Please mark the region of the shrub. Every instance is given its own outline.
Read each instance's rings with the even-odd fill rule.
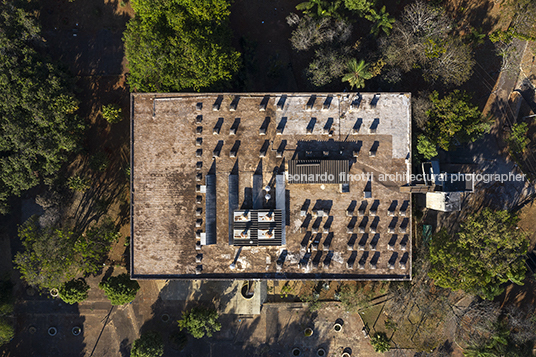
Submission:
[[[377,332],[371,337],[370,342],[371,340],[371,345],[373,346],[375,351],[380,353],[387,352],[389,351],[391,347],[390,344],[390,340],[387,336],[385,332]]]
[[[90,188],[91,187],[90,182],[91,181],[87,178],[82,177],[78,175],[76,176],[70,177],[67,182],[69,189],[76,191],[83,192]]]
[[[120,107],[118,105],[114,104],[108,104],[110,105],[106,105],[102,106],[102,110],[101,110],[103,118],[111,124],[117,123],[121,121],[123,119],[122,115],[122,111]]]
[[[111,277],[106,280],[99,283],[99,288],[103,289],[106,295],[112,304],[113,305],[123,305],[130,302],[134,300],[137,293],[140,287],[137,281],[131,280],[129,274],[125,273],[115,277]]]
[[[519,124],[517,123],[512,126],[510,135],[507,141],[511,150],[517,153],[523,153],[526,149],[527,145],[530,143],[530,139],[527,136],[528,131],[528,127],[527,123],[521,123]]]
[[[11,340],[14,336],[14,329],[13,325],[9,320],[4,317],[0,317],[0,346],[3,345]]]
[[[424,156],[425,159],[428,160],[438,155],[438,153],[435,145],[429,141],[429,140],[426,136],[422,135],[421,134],[418,138],[417,149],[418,153]]]
[[[158,332],[152,331],[141,334],[140,339],[134,340],[131,351],[131,357],[159,357],[163,356],[164,348],[163,341],[161,336]]]
[[[180,330],[186,329],[193,337],[199,339],[205,336],[211,337],[215,331],[220,331],[222,325],[218,321],[218,314],[216,310],[199,307],[195,307],[188,311],[183,312],[182,319],[178,321]]]
[[[73,304],[81,302],[87,299],[88,295],[89,286],[84,279],[80,278],[71,280],[63,284],[59,289],[59,297],[65,302],[69,304]]]

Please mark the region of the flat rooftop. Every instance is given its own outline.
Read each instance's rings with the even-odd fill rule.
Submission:
[[[409,180],[411,172],[411,93],[187,93],[163,94],[131,94],[131,274],[134,279],[217,279],[411,280],[411,194],[400,190]]]

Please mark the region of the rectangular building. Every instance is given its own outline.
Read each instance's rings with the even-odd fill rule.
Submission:
[[[411,195],[399,189],[409,183],[411,171],[411,98],[409,93],[297,93],[159,94],[150,93],[131,95],[131,274],[134,279],[194,279],[411,280]]]

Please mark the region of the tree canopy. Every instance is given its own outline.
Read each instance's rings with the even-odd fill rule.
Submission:
[[[41,180],[53,178],[70,153],[77,149],[81,133],[84,127],[83,120],[76,115],[78,104],[71,91],[72,81],[62,70],[39,52],[46,45],[40,35],[40,28],[34,15],[16,6],[16,2],[0,2],[0,188],[0,212],[7,212],[6,200],[9,196],[17,195],[39,184]]]
[[[150,331],[142,334],[139,339],[136,339],[133,343],[130,356],[133,357],[159,357],[163,356],[164,352],[164,347],[163,340],[161,336],[158,332],[154,331]]]
[[[454,236],[443,230],[434,236],[430,244],[430,261],[432,265],[429,275],[438,286],[455,290],[463,290],[468,293],[475,294],[487,299],[491,299],[502,293],[501,284],[510,281],[522,286],[526,269],[523,257],[528,251],[528,241],[523,233],[516,229],[517,217],[506,211],[493,211],[487,208],[482,211],[474,214],[461,224],[459,232]]]
[[[99,288],[103,290],[113,306],[114,305],[123,305],[128,303],[134,300],[137,293],[140,287],[137,281],[131,280],[129,274],[125,273],[114,277],[110,277],[99,284]]]
[[[360,60],[359,62],[354,58],[347,62],[347,73],[342,78],[342,82],[348,81],[352,89],[355,86],[357,89],[365,87],[365,80],[370,79],[373,75],[368,71],[369,64],[366,64],[364,60]]]
[[[195,307],[190,310],[183,312],[182,319],[178,320],[178,324],[181,331],[185,329],[195,338],[199,339],[205,336],[211,337],[213,333],[221,330],[221,324],[218,320],[218,314],[216,310],[209,309],[201,307]]]
[[[441,98],[435,91],[429,96],[433,107],[426,112],[429,118],[425,131],[430,141],[447,151],[454,143],[473,142],[479,138],[490,129],[490,124],[481,114],[477,106],[471,103],[471,96],[464,92],[455,90]]]
[[[63,284],[59,289],[59,297],[65,302],[69,304],[73,304],[81,302],[87,299],[88,295],[89,286],[84,279],[80,278],[75,280],[71,280]]]
[[[144,92],[159,92],[189,90],[199,90],[212,87],[230,79],[239,67],[239,54],[231,46],[231,33],[229,25],[230,3],[225,0],[131,0],[136,15],[128,24],[124,35],[125,51],[130,71],[129,82],[132,89]]]
[[[14,262],[26,283],[42,288],[59,288],[64,283],[75,278],[79,273],[96,273],[102,266],[102,262],[111,247],[111,243],[119,237],[110,221],[106,221],[102,224],[92,227],[83,235],[75,232],[68,228],[46,227],[40,227],[36,216],[32,217],[19,228],[19,236],[25,250],[16,254]]]
[[[435,7],[421,0],[412,4],[406,6],[400,20],[394,23],[392,32],[388,39],[383,41],[382,48],[387,63],[392,66],[400,68],[403,72],[408,72],[414,69],[420,69],[425,80],[430,82],[439,81],[448,86],[453,86],[462,84],[470,78],[475,63],[471,47],[455,37],[448,34],[454,26],[440,7]],[[389,30],[388,24],[384,23],[384,28]]]

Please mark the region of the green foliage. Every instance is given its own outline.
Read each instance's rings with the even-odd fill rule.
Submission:
[[[13,338],[15,333],[13,325],[10,320],[9,320],[5,317],[0,317],[0,346],[5,344],[9,342]]]
[[[383,6],[378,13],[373,8],[370,13],[371,14],[366,16],[366,18],[374,23],[371,29],[371,33],[375,36],[379,35],[380,31],[383,31],[387,35],[389,35],[391,31],[396,20],[394,18],[390,17],[388,12],[386,12],[386,8],[387,7]]]
[[[117,242],[120,238],[120,234],[115,227],[114,222],[110,219],[106,219],[99,225],[95,225],[89,228],[84,235],[79,236],[74,243],[74,251],[79,253],[80,257],[80,262],[85,273],[96,274],[102,266],[102,262],[110,251],[112,244]]]
[[[377,332],[375,333],[374,333],[370,340],[371,344],[376,352],[378,352],[382,353],[390,351],[391,347],[390,344],[390,340],[387,336],[385,332]]]
[[[432,266],[429,275],[438,286],[455,290],[463,290],[468,293],[475,294],[490,300],[504,291],[499,285],[508,281],[521,285],[525,275],[526,269],[523,257],[528,251],[528,241],[523,233],[516,229],[517,217],[506,211],[493,211],[487,208],[470,216],[460,226],[460,230],[454,237],[444,229],[434,236],[430,244],[429,253]]]
[[[209,309],[201,307],[195,307],[190,310],[183,312],[182,319],[178,320],[178,324],[181,331],[185,329],[195,338],[199,339],[205,336],[212,337],[213,333],[221,330],[221,324],[218,320],[218,314],[216,310]]]
[[[301,3],[296,6],[296,9],[302,11],[306,15],[314,17],[332,17],[341,18],[338,11],[341,5],[341,0],[310,0]]]
[[[12,320],[10,315],[13,313],[14,303],[13,289],[13,285],[9,279],[5,278],[6,279],[0,280],[0,346],[1,346],[10,341],[14,336],[14,329]]]
[[[71,280],[65,283],[58,289],[59,293],[59,297],[66,303],[71,304],[79,303],[87,299],[88,295],[89,286],[84,279],[80,278]]]
[[[291,294],[293,293],[293,289],[289,284],[288,282],[281,288],[280,293],[280,297],[283,298],[287,298],[289,294]]]
[[[42,179],[54,178],[61,166],[72,152],[76,150],[84,127],[83,120],[76,115],[78,104],[70,90],[72,80],[41,54],[42,50],[37,51],[43,42],[38,23],[33,13],[29,13],[17,7],[15,2],[0,2],[0,80],[0,204],[4,204],[9,196],[14,195],[19,196],[22,192],[38,185]]]
[[[418,153],[424,156],[425,159],[428,160],[438,155],[438,153],[435,145],[432,143],[430,141],[426,136],[422,135],[421,134],[418,138],[417,149]]]
[[[357,89],[365,87],[365,80],[370,79],[372,76],[368,69],[369,65],[365,63],[364,59],[359,61],[359,62],[354,58],[347,63],[348,73],[342,77],[343,82],[347,81],[350,85],[353,90],[354,85]]]
[[[505,31],[500,29],[496,30],[490,34],[489,33],[489,38],[491,42],[495,43],[498,42],[502,42],[507,44],[511,42],[514,36],[513,35],[513,29],[509,28],[509,29]]]
[[[103,280],[99,285],[100,289],[104,290],[105,294],[113,305],[123,305],[128,303],[134,300],[137,293],[140,287],[137,281],[131,280],[129,274],[125,273],[114,277],[110,277],[106,280]]]
[[[231,32],[229,24],[230,4],[225,0],[177,0],[173,1],[155,0],[132,0],[132,6],[137,15],[127,23],[127,29],[124,34],[125,53],[129,63],[130,73],[129,82],[132,89],[144,92],[166,92],[186,90],[199,90],[216,86],[228,81],[239,68],[239,54],[231,46]]]
[[[104,105],[101,110],[103,118],[111,124],[117,123],[121,121],[123,119],[122,115],[122,111],[119,105],[114,104],[110,104],[108,105]]]
[[[454,143],[473,142],[479,138],[490,129],[490,123],[482,118],[481,113],[476,105],[471,104],[471,97],[467,94],[458,90],[457,89],[440,99],[438,93],[434,91],[430,96],[432,107],[427,113],[429,120],[426,125],[426,135],[432,143],[445,150],[449,150]]]
[[[75,278],[80,273],[96,273],[102,265],[102,261],[110,250],[111,243],[117,240],[119,235],[110,221],[106,221],[101,225],[96,225],[89,229],[85,235],[77,234],[67,228],[39,227],[36,216],[32,217],[19,228],[19,236],[24,248],[24,252],[18,252],[15,256],[14,262],[27,284],[36,286],[40,288],[59,288],[64,283]]]
[[[376,4],[376,0],[344,0],[344,4],[347,9],[354,12],[360,17],[364,17],[372,13]]]
[[[528,127],[527,123],[517,123],[512,126],[510,134],[507,140],[510,148],[513,152],[519,153],[523,153],[526,149],[527,145],[530,143],[530,139],[527,137]]]
[[[536,16],[536,3],[532,0],[503,0],[501,6],[504,12],[504,15],[511,19],[509,31],[511,30],[515,37],[525,40],[534,41],[536,37],[536,29],[534,26],[534,19]]]
[[[40,288],[58,288],[65,282],[74,278],[81,270],[77,252],[73,249],[73,245],[75,238],[75,233],[66,228],[61,229],[52,227],[40,228],[37,221],[37,217],[33,216],[19,228],[19,237],[24,248],[24,252],[18,252],[15,256],[14,262],[21,274],[22,278],[27,284],[36,286]]]
[[[163,356],[164,352],[164,346],[162,338],[160,334],[154,330],[150,332],[146,332],[141,335],[140,338],[134,341],[132,347],[130,355],[132,357],[159,357]]]
[[[523,357],[532,355],[532,353],[534,342],[534,336],[530,339],[526,341],[520,341],[515,338],[521,326],[512,326],[510,323],[511,314],[507,322],[503,320],[495,324],[493,330],[484,338],[482,338],[472,343],[466,348],[464,350],[464,357]],[[522,326],[530,329],[535,326],[530,324],[527,326]]]
[[[91,182],[89,178],[86,178],[79,175],[77,175],[69,178],[67,182],[69,189],[81,192],[85,191],[91,187]]]

